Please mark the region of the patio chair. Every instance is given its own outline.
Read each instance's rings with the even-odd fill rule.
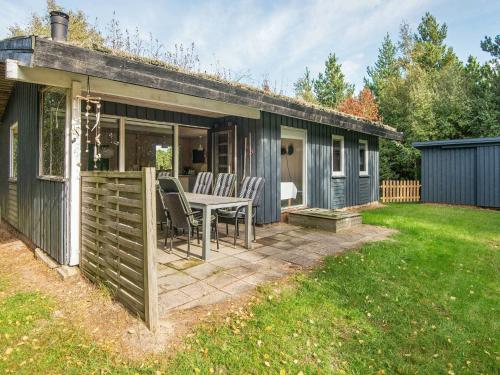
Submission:
[[[253,228],[254,242],[256,239],[256,209],[260,206],[265,179],[261,177],[245,177],[242,184],[239,197],[242,198],[252,199],[252,207],[253,207],[251,220]],[[237,237],[239,234],[239,223],[245,221],[246,217],[246,206],[243,206],[231,211],[227,210],[219,210],[218,215],[218,222],[226,223],[226,234],[228,234],[228,224],[234,224],[235,228],[234,233],[234,247],[236,244]]]
[[[229,173],[218,173],[217,178],[214,189],[212,194],[216,196],[229,197],[233,195],[236,182],[236,175]]]
[[[213,176],[212,172],[200,172],[197,176],[194,187],[192,192],[194,193],[201,194],[209,194],[212,187]]]
[[[202,225],[202,219],[195,217],[187,200],[183,189],[178,179],[171,177],[163,177],[158,179],[159,183],[159,191],[161,196],[161,200],[165,209],[168,213],[169,223],[165,237],[165,245],[169,236],[170,238],[170,252],[172,251],[174,234],[174,230],[182,230],[188,233],[188,246],[187,255],[189,258],[190,252],[191,236],[196,229],[198,244],[199,242],[199,230]],[[211,221],[211,226],[215,231],[215,238],[218,250],[219,244],[218,233],[216,229],[217,221],[217,217],[212,214]]]
[[[165,207],[162,196],[160,193],[159,186],[156,186],[156,212],[157,224],[161,225],[160,226],[160,228],[163,232],[163,226],[164,224],[169,225],[168,213]]]

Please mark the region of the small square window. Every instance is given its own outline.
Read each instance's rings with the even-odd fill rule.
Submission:
[[[344,139],[342,136],[334,135],[332,137],[332,176],[344,176]]]
[[[51,177],[64,177],[65,163],[65,137],[66,115],[67,97],[66,90],[51,87],[44,90],[41,96],[41,108],[40,135],[39,139],[40,143],[40,175]]]
[[[9,151],[10,149],[9,160],[9,179],[17,179],[17,172],[18,150],[18,127],[17,123],[10,127],[10,146]]]
[[[366,140],[359,140],[359,169],[360,175],[367,175],[368,173],[368,141]]]

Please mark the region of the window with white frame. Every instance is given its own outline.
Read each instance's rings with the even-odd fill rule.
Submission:
[[[359,140],[359,171],[360,175],[367,175],[368,173],[368,141],[366,140]]]
[[[332,135],[332,176],[344,176],[345,171],[344,170],[344,137],[339,135]]]
[[[9,159],[9,179],[17,179],[17,171],[18,149],[18,127],[17,123],[10,127],[10,135],[9,140],[10,138]]]
[[[40,147],[40,176],[49,177],[64,177],[65,163],[65,131],[66,117],[67,95],[66,90],[57,88],[50,87],[43,90],[41,95],[40,116],[40,133],[39,137]]]

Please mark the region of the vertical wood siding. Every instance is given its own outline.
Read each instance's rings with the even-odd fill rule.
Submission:
[[[213,125],[214,119],[206,117],[164,110],[143,107],[112,102],[103,102],[102,113],[108,115],[122,116],[144,120],[162,122],[168,122],[192,126],[203,127],[209,128]],[[84,112],[85,109],[82,107]]]
[[[262,177],[266,180],[261,207],[257,211],[257,222],[268,223],[279,221],[281,212],[280,192],[281,166],[281,125],[307,130],[307,139],[308,205],[312,207],[331,208],[339,208],[372,202],[378,200],[379,192],[379,172],[378,137],[372,136],[266,112],[262,112],[260,120],[229,116],[222,119],[214,119],[198,116],[116,103],[105,102],[102,113],[156,121],[164,121],[187,125],[211,128],[230,122],[236,124],[237,140],[237,167],[238,181],[242,181],[245,155],[245,137],[251,145],[247,143],[247,147],[252,149],[252,157],[247,159],[246,173]],[[346,176],[341,178],[331,178],[331,138],[333,134],[344,136],[345,148],[345,164]],[[359,139],[367,139],[369,143],[369,176],[360,179],[358,169],[358,145]]]
[[[9,181],[8,188],[8,195],[5,212],[5,218],[10,224],[16,228],[18,227],[18,211],[17,188],[17,182]]]
[[[3,207],[7,207],[8,187],[9,153],[9,127],[17,121],[19,134],[18,147],[17,195],[18,218],[17,223],[11,223],[35,244],[60,263],[67,263],[65,218],[66,210],[66,187],[63,182],[38,179],[38,86],[33,84],[16,83],[5,112],[0,133],[1,142],[0,163],[6,168],[0,168],[0,201]]]
[[[379,166],[378,141],[377,137],[350,131],[266,112],[262,112],[260,121],[234,117],[227,117],[221,121],[230,121],[237,124],[238,160],[238,182],[243,176],[244,140],[251,132],[252,136],[252,175],[264,177],[266,181],[262,205],[257,211],[257,222],[262,223],[269,223],[279,221],[281,212],[280,192],[281,168],[281,126],[285,126],[307,130],[307,197],[308,205],[312,207],[329,208],[339,208],[367,203],[378,200],[379,194]],[[331,178],[331,150],[333,134],[344,136],[345,156],[345,177],[337,178]],[[360,178],[359,173],[358,147],[359,139],[367,139],[369,143],[369,176]]]
[[[477,205],[481,206],[500,207],[500,145],[488,146],[478,147],[477,152],[477,171],[476,173],[478,177],[477,184],[478,188],[477,193]]]
[[[105,102],[103,108],[105,114],[156,121],[162,121],[209,128],[221,122],[231,121],[237,124],[237,171],[239,181],[243,176],[244,139],[251,140],[252,156],[246,172],[266,179],[262,204],[257,213],[258,223],[269,223],[279,221],[281,210],[280,193],[281,165],[281,126],[305,129],[307,133],[307,200],[310,207],[338,208],[366,203],[378,200],[379,183],[378,166],[379,161],[377,137],[279,115],[263,112],[259,120],[234,117],[215,119],[181,113],[110,102]],[[9,125],[19,120],[19,153],[20,157],[18,179],[18,229],[60,263],[67,263],[65,219],[66,211],[66,191],[64,183],[38,179],[38,86],[29,84],[16,84],[0,129],[0,162],[8,166],[8,139]],[[346,177],[331,178],[331,134],[344,135]],[[369,143],[369,176],[359,178],[358,139],[367,139]],[[0,199],[3,213],[8,206],[8,167],[0,170]]]
[[[478,145],[480,146],[452,148],[431,147],[422,149],[422,202],[429,202],[484,206],[487,207],[500,207],[500,145]]]

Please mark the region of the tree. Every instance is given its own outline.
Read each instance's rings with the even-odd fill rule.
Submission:
[[[416,34],[412,32],[408,25],[403,23],[400,30],[400,39],[394,52],[387,38],[383,42],[376,65],[368,70],[369,77],[368,82],[372,83],[376,90],[376,99],[385,123],[392,125],[404,134],[403,142],[399,144],[389,141],[381,141],[381,178],[416,178],[418,174],[418,163],[419,153],[411,146],[412,142],[440,139],[460,138],[471,134],[469,116],[471,106],[466,85],[467,79],[464,68],[451,48],[445,44],[447,33],[446,24],[439,24],[433,15],[426,13],[418,26]]]
[[[389,34],[385,35],[382,45],[379,49],[377,60],[375,63],[374,67],[368,67],[367,70],[368,78],[365,78],[365,85],[372,91],[375,96],[378,96],[382,85],[391,77],[399,75],[399,70],[397,58],[397,48],[390,38]]]
[[[413,49],[414,59],[421,67],[427,70],[438,69],[442,68],[451,63],[457,62],[458,60],[452,48],[445,45],[444,42],[447,36],[447,26],[444,22],[441,26],[434,16],[428,12],[423,17],[418,27],[418,31],[414,36],[414,40],[415,44]]]
[[[494,42],[491,37],[486,37],[480,44],[482,49],[492,55],[492,60],[481,66],[475,57],[470,56],[464,69],[466,78],[466,84],[467,96],[470,102],[469,112],[467,117],[468,125],[468,133],[475,137],[484,136],[500,136],[500,74],[499,70],[500,48],[500,35],[496,35]]]
[[[72,42],[86,48],[93,47],[100,47],[104,46],[104,38],[99,30],[93,25],[89,23],[88,18],[84,12],[80,10],[76,11],[68,10],[67,12],[70,17],[68,28],[68,41]],[[33,13],[27,26],[23,27],[17,24],[15,24],[8,29],[12,37],[17,36],[34,35],[50,37],[50,11],[59,10],[64,10],[53,0],[47,0],[45,15],[40,15]]]
[[[317,101],[321,104],[327,107],[335,108],[340,102],[349,97],[352,96],[354,90],[354,86],[347,83],[341,69],[341,64],[337,62],[336,54],[330,54],[325,63],[325,69],[323,73],[319,73],[317,80],[314,80],[313,86]]]
[[[480,44],[481,48],[486,52],[490,53],[494,59],[498,62],[498,59],[500,59],[500,35],[497,35],[493,41],[491,37],[487,36],[485,38]]]
[[[368,87],[364,87],[357,97],[351,97],[346,99],[338,105],[337,110],[363,118],[373,121],[377,121],[381,120],[378,106],[373,95],[371,91]]]
[[[303,77],[299,78],[294,84],[294,89],[296,97],[308,102],[312,103],[317,102],[313,91],[314,81],[311,77],[310,71],[307,66]]]

